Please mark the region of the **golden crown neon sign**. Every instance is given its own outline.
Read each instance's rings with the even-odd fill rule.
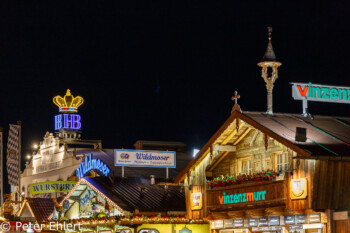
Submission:
[[[71,93],[69,89],[67,89],[66,95],[63,97],[59,96],[55,96],[53,99],[54,104],[58,106],[59,108],[59,112],[60,112],[65,114],[60,114],[55,116],[55,130],[59,130],[63,128],[65,129],[69,129],[78,130],[81,128],[81,119],[80,115],[76,114],[72,114],[70,113],[75,113],[78,111],[78,107],[82,105],[84,103],[84,99],[82,97],[78,96],[74,97]]]
[[[67,91],[64,97],[59,96],[59,95],[54,97],[53,100],[54,104],[58,106],[59,107],[59,111],[63,113],[74,113],[78,111],[78,107],[82,105],[84,103],[84,99],[82,97],[78,96],[74,97],[71,93],[69,89],[67,89]]]

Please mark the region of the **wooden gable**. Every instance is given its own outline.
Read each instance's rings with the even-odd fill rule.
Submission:
[[[350,184],[348,180],[343,178],[350,176],[350,162],[342,161],[315,160],[316,156],[309,151],[303,149],[293,142],[281,136],[281,132],[277,131],[276,132],[254,120],[248,115],[234,110],[232,114],[214,135],[208,141],[193,160],[178,174],[174,181],[178,183],[183,181],[186,187],[192,187],[189,189],[185,189],[186,197],[187,212],[189,218],[214,218],[213,211],[218,215],[227,215],[227,211],[221,209],[215,206],[217,195],[208,185],[207,180],[217,176],[229,174],[230,175],[239,173],[239,158],[251,157],[253,160],[262,156],[271,160],[269,166],[274,170],[276,167],[275,153],[284,153],[288,154],[289,172],[285,173],[285,178],[277,186],[271,184],[267,187],[273,192],[279,192],[281,189],[285,193],[283,198],[277,198],[277,193],[271,195],[276,198],[269,202],[267,207],[271,213],[289,214],[291,210],[295,213],[305,213],[332,208],[330,209],[350,209],[350,204],[347,197],[350,195]],[[305,199],[293,200],[289,197],[291,179],[297,179],[299,178],[307,178],[307,184],[308,194]],[[203,195],[203,208],[199,210],[191,210],[190,195],[195,192],[201,192]],[[248,207],[241,204],[241,210],[234,204],[229,212],[233,215],[242,216],[254,216],[250,209],[258,207]],[[236,189],[241,191],[245,190],[244,185],[237,185],[229,187],[227,193],[231,189]],[[256,188],[261,187],[265,185],[256,183]],[[274,209],[273,205],[277,205],[278,209]],[[226,189],[224,187],[219,193]],[[254,184],[248,186],[254,187]]]
[[[264,135],[265,139],[271,138],[275,140],[282,145],[292,150],[299,155],[304,156],[310,156],[309,152],[302,149],[290,141],[284,138],[243,114],[235,110],[220,128],[209,140],[202,148],[198,153],[196,157],[175,177],[174,182],[177,183],[182,182],[186,177],[188,172],[192,170],[197,166],[210,154],[210,162],[205,166],[215,166],[228,154],[227,151],[222,151],[219,153],[213,153],[213,145],[231,145],[235,146],[253,129],[258,130]]]
[[[206,180],[216,176],[237,173],[236,169],[237,165],[232,158],[243,157],[249,154],[253,155],[257,150],[260,153],[272,154],[277,151],[288,151],[291,156],[297,153],[288,147],[295,148],[304,155],[308,155],[308,153],[298,148],[293,144],[273,132],[266,129],[260,125],[256,124],[239,112],[234,112],[223,125],[204,146],[200,151],[195,159],[191,161],[179,175],[175,178],[175,182],[179,182],[184,181],[185,186],[191,186],[191,190],[186,190],[186,199],[188,218],[203,218],[208,216],[208,204],[212,198],[207,195],[209,190]],[[191,210],[190,194],[194,192],[203,192],[203,208],[200,210]],[[280,139],[280,141],[273,139],[273,137]],[[274,161],[271,158],[271,163]]]

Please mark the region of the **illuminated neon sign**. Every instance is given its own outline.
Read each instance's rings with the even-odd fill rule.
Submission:
[[[312,84],[311,82],[307,83],[292,83],[292,95],[294,99],[298,100],[302,100],[306,99],[309,101],[327,102],[346,103],[350,104],[350,87],[331,86],[327,85]]]
[[[55,130],[66,129],[72,129],[77,130],[81,129],[81,116],[77,114],[60,114],[55,116]]]
[[[219,202],[221,205],[224,204],[231,204],[240,203],[257,201],[261,201],[265,200],[266,193],[265,189],[264,191],[250,192],[246,193],[242,193],[226,195],[225,192],[224,192],[222,196],[218,196]]]
[[[69,89],[68,89],[64,97],[59,96],[55,96],[53,99],[54,104],[58,106],[61,113],[75,113],[78,111],[78,107],[82,105],[84,103],[84,99],[82,97],[78,96],[74,97],[71,93]]]
[[[77,182],[75,181],[49,181],[47,182],[43,182],[30,184],[30,194],[33,195],[45,193],[60,192],[69,192],[74,186]]]
[[[82,105],[84,103],[84,99],[82,97],[78,96],[74,97],[71,93],[69,89],[67,89],[67,91],[64,97],[59,96],[55,96],[53,99],[54,104],[58,106],[59,107],[59,111],[61,114],[55,116],[55,130],[66,129],[70,129],[77,130],[81,129],[81,116],[75,113],[78,111],[78,107]]]
[[[85,157],[85,161],[81,162],[79,168],[77,168],[76,173],[77,177],[80,179],[87,173],[92,170],[97,170],[101,172],[104,176],[108,176],[111,170],[110,169],[105,163],[100,160],[92,158],[92,154],[88,155],[90,156]]]

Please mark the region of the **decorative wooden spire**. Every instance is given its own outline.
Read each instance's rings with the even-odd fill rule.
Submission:
[[[276,56],[274,52],[271,40],[272,31],[272,27],[268,26],[267,29],[268,27],[268,45],[264,55],[261,61],[262,62],[270,62],[272,61],[277,62]]]
[[[277,60],[272,46],[271,37],[272,31],[272,27],[268,27],[268,45],[264,55],[262,59],[258,64],[262,69],[261,77],[263,78],[266,84],[267,92],[267,110],[266,114],[272,116],[273,116],[273,102],[272,93],[274,85],[275,82],[278,77],[278,67],[282,65],[282,63],[278,61]]]

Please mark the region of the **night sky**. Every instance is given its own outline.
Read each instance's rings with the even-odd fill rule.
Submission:
[[[136,140],[160,140],[183,141],[188,145],[188,150],[201,147],[229,116],[233,104],[231,97],[236,89],[241,96],[239,103],[243,111],[266,111],[266,89],[257,64],[264,54],[267,44],[267,26],[273,26],[272,41],[277,58],[284,64],[279,68],[279,76],[274,89],[274,112],[301,113],[301,102],[292,100],[290,82],[308,82],[350,86],[350,20],[350,1],[344,1],[260,1],[178,1],[121,1],[2,1],[0,10],[0,122],[7,138],[8,124],[21,120],[23,128],[23,155],[32,152],[31,144],[40,142],[46,131],[54,132],[54,116],[59,110],[51,101],[55,95],[63,96],[69,87],[73,95],[81,95],[86,101],[79,109],[82,119],[83,129],[82,137],[86,139],[102,139],[104,148],[132,148]],[[349,106],[345,104],[314,103],[309,103],[310,112],[314,114],[350,116]]]

